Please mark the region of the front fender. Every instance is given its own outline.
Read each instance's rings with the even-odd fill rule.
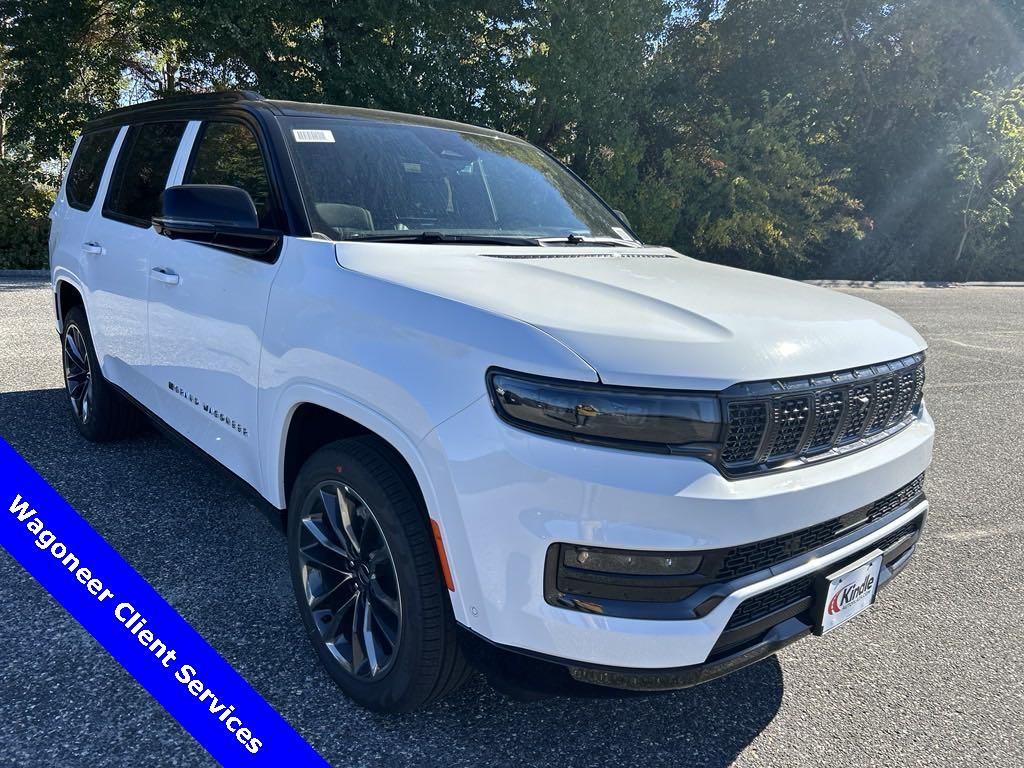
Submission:
[[[283,390],[273,409],[270,423],[265,425],[267,440],[264,454],[263,477],[269,479],[262,494],[278,508],[283,509],[287,506],[284,472],[284,462],[289,426],[298,408],[305,404],[317,405],[352,420],[378,435],[400,454],[412,471],[419,486],[429,517],[439,524],[444,541],[448,538],[444,510],[458,510],[454,489],[446,475],[436,479],[428,470],[420,445],[383,414],[338,392],[313,383],[296,383]],[[464,610],[458,588],[457,577],[454,573],[456,591],[451,596],[456,618],[463,619]]]

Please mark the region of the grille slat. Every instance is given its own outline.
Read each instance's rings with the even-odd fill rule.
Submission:
[[[754,459],[760,446],[767,422],[767,405],[763,403],[730,403],[729,408],[729,417],[728,432],[722,454],[725,461],[742,463]]]
[[[726,421],[720,454],[720,465],[726,474],[765,472],[803,460],[810,461],[842,453],[889,436],[897,426],[906,423],[921,401],[925,376],[922,353],[910,357],[866,367],[805,378],[735,385],[722,394],[725,405]]]
[[[808,446],[809,451],[830,447],[834,441],[836,431],[840,426],[846,395],[845,391],[841,389],[831,389],[818,393],[815,406],[815,429]]]
[[[876,382],[875,401],[875,410],[870,424],[865,433],[873,434],[881,430],[887,422],[896,398],[896,382],[894,376],[888,376]]]
[[[799,445],[806,429],[810,414],[810,397],[801,397],[775,401],[773,409],[773,420],[776,430],[768,458],[772,459],[788,456],[794,453]]]
[[[863,430],[871,411],[874,400],[873,394],[874,388],[870,383],[851,387],[847,394],[847,401],[848,405],[846,419],[842,436],[839,442],[843,443],[858,438]]]

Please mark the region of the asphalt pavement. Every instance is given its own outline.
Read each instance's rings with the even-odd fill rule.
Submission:
[[[320,670],[307,644],[289,586],[283,537],[256,504],[208,463],[154,432],[116,445],[89,445],[74,430],[64,397],[49,287],[38,279],[0,277],[0,432],[333,766],[365,766],[645,766],[1019,766],[1024,764],[1024,361],[1024,288],[934,287],[846,290],[898,311],[930,341],[926,398],[938,428],[935,461],[925,484],[932,505],[926,534],[911,565],[869,612],[824,639],[807,639],[752,667],[698,688],[664,695],[594,699],[558,697],[527,703],[507,699],[476,676],[460,693],[422,713],[402,716],[373,715],[350,704]],[[212,766],[211,757],[4,551],[0,565],[0,766]]]

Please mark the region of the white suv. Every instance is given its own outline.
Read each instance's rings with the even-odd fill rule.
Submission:
[[[876,305],[811,286],[697,261],[638,241],[625,220],[554,159],[520,139],[483,128],[394,113],[277,101],[240,91],[154,102],[107,113],[86,126],[52,213],[52,282],[69,399],[77,425],[87,439],[105,440],[129,434],[144,414],[185,437],[286,514],[291,571],[301,616],[318,656],[345,693],[365,706],[390,712],[418,708],[458,686],[472,661],[505,689],[614,687],[657,691],[696,684],[765,657],[796,638],[829,630],[864,609],[909,560],[928,510],[921,486],[932,453],[933,424],[922,402],[924,341],[906,322]]]

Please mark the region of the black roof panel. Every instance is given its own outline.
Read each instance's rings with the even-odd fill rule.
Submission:
[[[180,95],[124,107],[104,113],[90,121],[85,130],[114,125],[121,125],[143,118],[150,119],[179,112],[193,114],[185,115],[186,119],[192,119],[195,113],[204,109],[233,106],[268,112],[276,116],[349,118],[432,127],[502,137],[521,142],[520,138],[488,128],[431,117],[355,107],[267,99],[253,91],[240,90]]]
[[[271,106],[283,116],[296,117],[300,116],[319,117],[352,118],[415,125],[504,137],[521,141],[519,138],[490,128],[432,117],[381,110],[347,106],[276,100],[267,100],[266,104]]]

